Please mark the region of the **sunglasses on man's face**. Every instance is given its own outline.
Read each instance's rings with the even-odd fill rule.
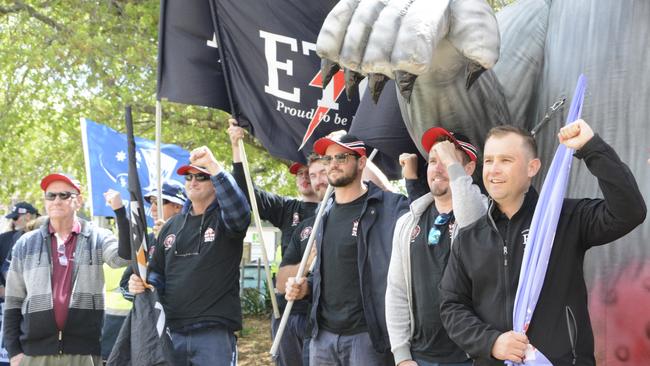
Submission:
[[[153,197],[152,196],[149,200],[149,203],[152,205],[156,205],[157,203],[157,198]],[[171,202],[163,198],[162,203],[163,201],[163,206]]]
[[[77,197],[77,193],[64,191],[65,192],[46,192],[44,196],[45,200],[51,201],[55,200],[57,196],[62,200],[67,200],[73,197]]]
[[[210,176],[206,174],[202,173],[195,173],[197,174],[191,173],[189,173],[184,176],[186,181],[190,182],[193,178],[197,180],[195,181],[201,182],[206,181],[210,179]]]
[[[334,161],[338,164],[344,164],[348,161],[348,157],[352,156],[356,158],[358,155],[354,153],[346,152],[348,153],[341,153],[333,155],[334,156],[328,155],[324,155],[320,157],[321,162],[325,165],[330,165],[331,162]]]

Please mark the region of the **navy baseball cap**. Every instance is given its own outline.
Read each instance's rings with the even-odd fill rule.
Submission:
[[[33,206],[27,202],[19,202],[13,207],[11,212],[7,215],[6,214],[5,218],[10,219],[17,219],[20,215],[29,213],[39,215],[38,210]]]
[[[187,198],[184,187],[182,184],[176,181],[171,180],[163,182],[162,187],[162,199],[177,204],[182,205],[186,202]],[[151,197],[157,196],[157,188],[153,188],[144,195],[145,200],[147,200]]]

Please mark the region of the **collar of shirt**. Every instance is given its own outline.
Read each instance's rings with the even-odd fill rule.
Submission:
[[[57,242],[63,242],[63,243],[67,242],[68,237],[64,238],[61,237],[55,230],[51,223],[50,222],[48,229],[50,234],[54,234],[57,240]],[[80,233],[81,229],[81,225],[78,219],[75,217],[73,225],[71,232],[77,235]]]

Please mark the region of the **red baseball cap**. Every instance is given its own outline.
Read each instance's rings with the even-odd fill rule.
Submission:
[[[443,136],[447,137],[458,147],[467,154],[471,161],[477,161],[478,153],[476,147],[470,143],[468,138],[464,135],[459,133],[452,133],[441,127],[432,127],[423,134],[421,141],[423,147],[428,153],[436,142],[438,142],[439,137]]]
[[[302,164],[297,162],[293,162],[289,168],[289,172],[293,175],[296,175],[301,168],[305,167],[306,166]]]
[[[80,182],[73,177],[69,175],[61,173],[54,173],[48,175],[41,180],[40,186],[44,192],[50,184],[55,181],[62,181],[72,186],[81,194]]]
[[[182,175],[187,175],[190,169],[195,169],[202,173],[206,174],[210,176],[211,174],[207,169],[207,168],[199,166],[188,164],[183,166],[182,166],[177,169],[177,174]]]
[[[317,140],[314,144],[314,152],[320,155],[324,155],[328,147],[332,145],[332,144],[336,144],[346,149],[356,153],[361,156],[366,156],[366,150],[364,142],[354,136],[348,134],[344,134],[337,137],[332,138],[324,137]]]

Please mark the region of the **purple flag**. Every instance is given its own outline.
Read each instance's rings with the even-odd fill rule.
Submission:
[[[573,149],[568,148],[564,145],[560,144],[557,149],[541,191],[532,220],[527,244],[525,248],[514,307],[513,316],[513,327],[516,332],[525,333],[531,321],[544,281],[567,185],[573,157]],[[567,125],[580,118],[586,85],[585,75],[580,75],[566,121]],[[550,361],[538,350],[531,347],[526,354],[525,365],[551,365]]]

